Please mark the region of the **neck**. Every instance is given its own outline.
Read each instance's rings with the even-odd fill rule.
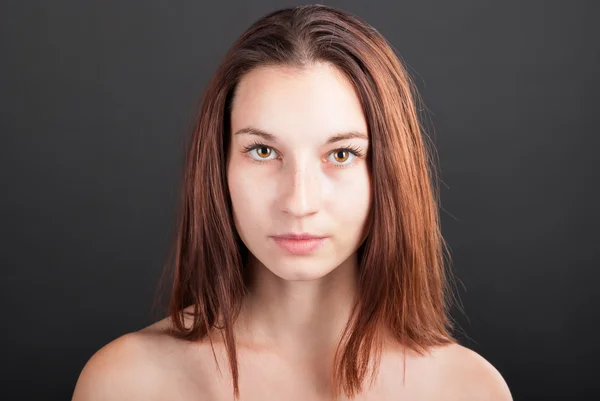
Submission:
[[[239,317],[239,337],[243,343],[275,349],[288,355],[301,355],[325,353],[331,352],[340,340],[344,328],[350,316],[351,310],[356,295],[357,261],[355,253],[326,276],[314,280],[298,281],[285,280],[277,276],[252,256],[248,267],[252,273],[249,293],[242,305],[242,310]]]

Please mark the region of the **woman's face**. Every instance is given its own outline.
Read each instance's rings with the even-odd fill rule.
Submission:
[[[355,254],[365,236],[366,224],[371,204],[370,179],[366,159],[369,144],[367,124],[358,98],[350,81],[331,65],[319,63],[302,72],[281,67],[261,67],[246,74],[239,82],[231,115],[231,138],[227,169],[228,186],[232,201],[235,224],[240,237],[253,256],[274,274],[285,280],[310,280],[324,276]],[[285,239],[290,234],[309,234],[323,239],[301,240]]]

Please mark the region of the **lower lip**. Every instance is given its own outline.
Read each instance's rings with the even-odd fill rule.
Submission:
[[[322,246],[326,239],[327,238],[321,238],[303,239],[299,240],[286,238],[276,237],[272,237],[277,244],[283,249],[292,254],[308,254],[316,250]]]

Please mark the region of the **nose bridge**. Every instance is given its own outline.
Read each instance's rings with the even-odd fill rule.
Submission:
[[[320,202],[321,191],[319,187],[318,167],[308,158],[303,160],[296,160],[296,162],[287,166],[287,171],[283,175],[281,184],[283,189],[280,201],[282,210],[288,213],[298,216],[314,213],[318,210]]]

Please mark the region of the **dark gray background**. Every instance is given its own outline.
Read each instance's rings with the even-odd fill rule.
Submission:
[[[196,100],[229,46],[251,23],[269,11],[296,3],[280,1],[203,3],[198,1],[12,1],[0,4],[1,208],[2,233],[1,260],[2,333],[3,399],[69,399],[82,366],[98,348],[122,334],[142,328],[156,319],[151,310],[173,225],[183,145],[188,138]],[[575,400],[593,396],[598,368],[597,313],[599,193],[600,174],[595,162],[598,149],[599,53],[598,1],[416,0],[412,1],[322,2],[362,16],[389,40],[409,66],[431,115],[442,171],[443,230],[450,246],[466,316],[454,314],[469,337],[461,342],[483,355],[502,373],[517,400]]]

